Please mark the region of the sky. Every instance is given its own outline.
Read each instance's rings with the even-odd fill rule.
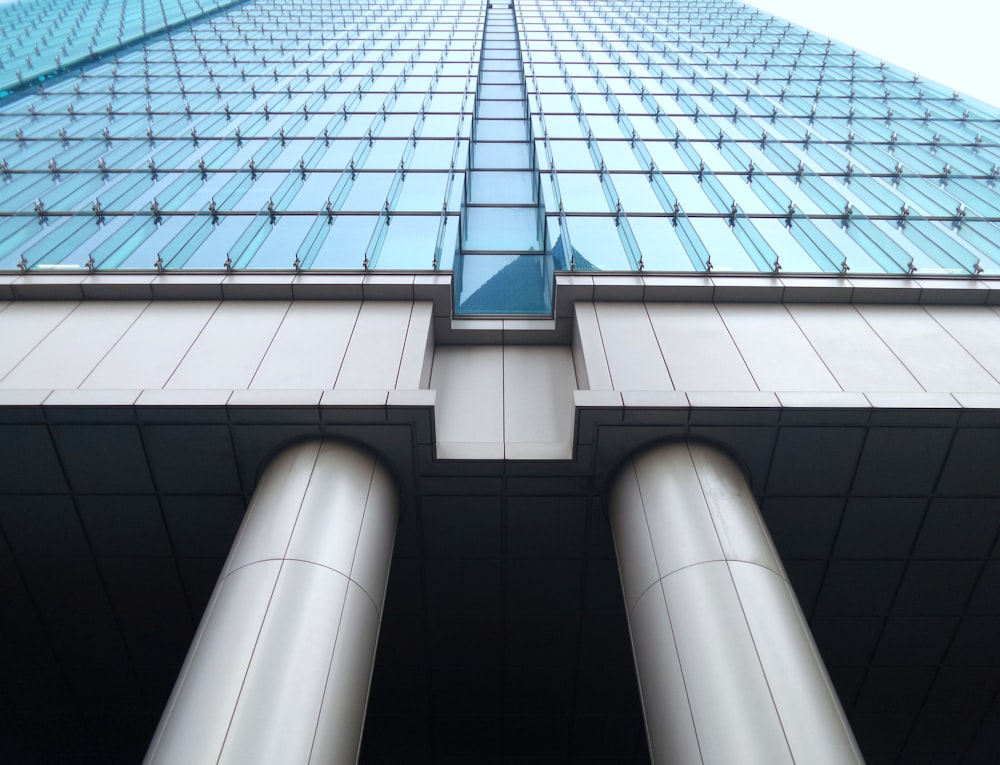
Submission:
[[[1000,39],[997,31],[1000,26],[1000,4],[995,0],[745,0],[749,4],[919,74],[923,78],[936,81],[993,105],[1000,106]]]

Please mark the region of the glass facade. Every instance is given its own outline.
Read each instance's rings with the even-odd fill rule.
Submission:
[[[148,0],[121,0],[98,3],[93,0],[77,0],[59,1],[23,0],[0,6],[0,31],[5,55],[0,60],[0,95],[5,95],[11,90],[65,73],[66,69],[101,56],[176,25],[189,23],[215,11],[235,4],[236,0],[177,0],[155,3]]]
[[[21,2],[3,7],[0,118],[0,270],[454,270],[457,313],[544,314],[550,309],[552,273],[559,270],[977,275],[1000,273],[1000,111],[736,1],[518,0],[512,4],[469,0],[342,2],[310,0],[84,2]]]

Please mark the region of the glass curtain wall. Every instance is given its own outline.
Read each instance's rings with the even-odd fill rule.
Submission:
[[[2,159],[0,269],[414,269],[451,268],[455,251],[485,3],[479,2],[425,2],[335,3],[304,0],[260,0],[154,37],[0,101],[0,155]]]
[[[572,243],[577,263],[600,269],[681,271],[906,273],[997,274],[998,157],[997,110],[736,1],[700,0],[689,2],[630,2],[626,0],[523,0],[518,3],[536,131],[547,163],[541,168],[547,211],[562,210],[558,227],[552,219],[547,230]]]
[[[65,73],[67,69],[110,52],[176,25],[189,23],[217,10],[234,5],[238,0],[101,0],[17,0],[0,5],[0,44],[4,54],[0,59],[0,97],[15,89]]]
[[[480,80],[486,0],[256,0],[217,9],[209,4],[82,0],[68,5],[20,2],[4,7],[2,62],[6,93],[0,100],[0,270],[354,269],[451,270],[461,249],[458,219],[471,220],[466,179],[478,88],[517,84]],[[525,97],[490,103],[489,109],[517,109],[530,120],[528,163],[543,219],[539,226],[554,269],[952,275],[1000,274],[1000,111],[736,1],[516,0],[503,21],[515,29]]]

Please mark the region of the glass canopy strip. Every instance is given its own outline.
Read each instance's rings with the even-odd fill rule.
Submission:
[[[189,24],[176,24],[214,7],[206,0],[158,4],[147,0],[75,0],[0,5],[11,51],[28,42],[67,70],[35,81],[0,98],[0,269],[307,268],[453,269],[461,209],[487,176],[535,170],[538,210],[547,211],[540,247],[559,268],[815,272],[1000,274],[1000,112],[740,3],[725,1],[530,0],[494,4],[514,19],[524,87],[514,99],[479,96],[488,109],[508,109],[528,101],[536,149],[512,164],[476,167],[476,180],[465,181],[475,88],[518,86],[478,75],[486,4],[459,0],[341,0],[262,0],[231,6]],[[102,9],[116,58],[85,47]],[[84,37],[82,59],[71,52],[66,36]],[[465,284],[485,284],[500,268],[488,268]],[[496,203],[494,220],[520,204]],[[117,25],[125,14],[127,34],[117,44]],[[473,161],[488,148],[479,131]],[[8,50],[0,77],[13,67]],[[515,182],[493,187],[514,193]],[[492,147],[499,163],[502,141]]]

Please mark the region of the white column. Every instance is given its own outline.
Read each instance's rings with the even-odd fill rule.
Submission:
[[[357,447],[333,441],[313,441],[289,447],[272,461],[261,478],[147,754],[146,763],[222,763],[247,764],[352,763],[357,759],[398,513],[394,483],[378,458]]]
[[[744,475],[728,455],[699,443],[670,443],[636,454],[621,469],[611,490],[610,511],[652,759],[656,765],[704,763],[708,765],[784,764],[837,765],[864,762]]]

